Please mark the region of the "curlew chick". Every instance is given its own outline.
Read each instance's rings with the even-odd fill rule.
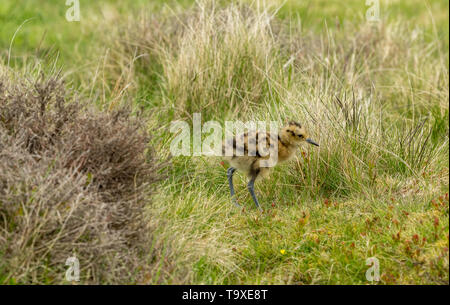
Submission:
[[[232,177],[235,171],[238,170],[245,173],[249,177],[248,188],[254,202],[259,209],[262,210],[254,192],[254,184],[257,179],[267,176],[271,167],[266,166],[270,158],[269,149],[274,148],[275,154],[275,161],[271,166],[275,165],[280,162],[284,162],[292,158],[300,145],[305,142],[316,146],[320,146],[308,137],[308,133],[302,125],[296,122],[291,122],[281,130],[278,135],[274,135],[267,132],[250,131],[250,132],[235,136],[235,137],[226,141],[222,147],[222,152],[230,165],[227,171],[227,176],[233,204],[240,207],[236,200]]]

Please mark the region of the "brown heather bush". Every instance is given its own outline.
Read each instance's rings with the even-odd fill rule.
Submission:
[[[140,283],[150,267],[147,261],[151,246],[149,229],[144,218],[144,207],[150,199],[153,184],[158,180],[158,164],[148,146],[149,137],[142,122],[123,109],[104,113],[89,109],[66,94],[63,83],[58,75],[47,77],[41,76],[31,81],[15,77],[10,73],[3,72],[0,76],[0,283],[65,283],[66,259],[75,254],[79,260],[81,270],[80,275],[82,283]]]

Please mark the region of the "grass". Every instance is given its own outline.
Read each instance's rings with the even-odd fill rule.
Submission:
[[[153,135],[151,145],[161,160],[170,157],[170,122],[174,119],[191,120],[193,112],[201,112],[203,120],[274,120],[280,123],[293,119],[303,122],[321,145],[318,149],[306,147],[289,163],[275,168],[270,178],[256,184],[256,190],[265,211],[262,215],[252,205],[244,177],[238,175],[235,179],[238,200],[246,206],[243,211],[235,210],[230,201],[224,166],[216,157],[173,157],[166,178],[158,183],[156,193],[147,208],[147,223],[154,229],[151,249],[159,252],[154,258],[159,266],[144,276],[144,283],[191,284],[371,284],[365,278],[367,257],[377,257],[380,262],[381,284],[448,284],[449,237],[448,134],[448,3],[440,1],[399,1],[381,2],[381,22],[372,24],[366,22],[364,1],[290,1],[218,1],[213,4],[189,1],[164,3],[160,1],[100,1],[81,4],[81,23],[69,23],[64,18],[65,7],[57,1],[49,1],[37,7],[30,1],[20,1],[23,5],[7,0],[0,3],[0,19],[4,26],[0,38],[1,62],[6,66],[12,37],[24,20],[32,18],[19,29],[13,41],[9,67],[24,71],[31,65],[49,66],[48,54],[58,52],[67,85],[92,101],[102,111],[111,111],[124,104],[143,114]]]

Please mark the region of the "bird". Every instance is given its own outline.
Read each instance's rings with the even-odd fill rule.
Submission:
[[[233,175],[236,171],[240,171],[244,173],[248,176],[249,180],[247,187],[257,208],[261,211],[263,211],[254,191],[254,185],[256,181],[268,176],[270,171],[270,167],[264,166],[263,162],[269,160],[270,156],[267,151],[272,147],[276,148],[277,154],[273,165],[290,160],[302,143],[307,143],[316,146],[320,145],[310,138],[306,128],[299,123],[291,120],[286,126],[284,126],[278,134],[253,130],[249,131],[228,139],[222,144],[222,153],[225,159],[231,165],[227,170],[227,176],[232,202],[236,206],[241,208],[235,197],[235,192],[233,182]]]

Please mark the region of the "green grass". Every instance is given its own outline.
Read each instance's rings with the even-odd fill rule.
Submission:
[[[448,1],[381,1],[381,23],[369,25],[364,20],[366,7],[362,1],[288,1],[280,8],[282,1],[270,1],[269,15],[277,10],[270,27],[262,21],[266,16],[261,12],[254,13],[260,18],[246,24],[247,19],[235,15],[230,1],[220,1],[214,14],[206,8],[204,16],[198,17],[192,1],[165,4],[161,1],[109,1],[81,2],[81,23],[68,23],[64,17],[66,7],[62,1],[47,1],[38,5],[31,1],[3,0],[0,4],[0,55],[5,66],[12,37],[22,23],[32,17],[17,33],[12,44],[11,67],[21,69],[37,63],[49,65],[48,52],[59,52],[58,65],[62,66],[68,84],[106,109],[114,108],[117,103],[127,103],[146,112],[157,138],[151,143],[162,159],[168,157],[172,136],[167,129],[173,118],[189,120],[192,112],[201,111],[204,120],[275,120],[281,123],[294,118],[304,122],[321,145],[318,149],[308,147],[293,160],[276,168],[270,178],[257,183],[256,190],[265,211],[261,214],[253,207],[244,176],[235,175],[237,198],[246,208],[240,212],[231,205],[224,167],[216,157],[172,157],[167,177],[158,187],[153,204],[148,207],[149,218],[160,253],[160,268],[148,277],[148,283],[221,284],[370,284],[365,277],[367,257],[377,257],[380,262],[381,284],[448,284],[449,237],[448,202]],[[189,16],[200,22],[192,22],[194,30],[182,36],[178,31],[189,23]],[[296,56],[291,66],[283,67],[291,56]],[[345,115],[346,111],[360,114],[357,118]],[[256,6],[244,1],[255,12]]]

